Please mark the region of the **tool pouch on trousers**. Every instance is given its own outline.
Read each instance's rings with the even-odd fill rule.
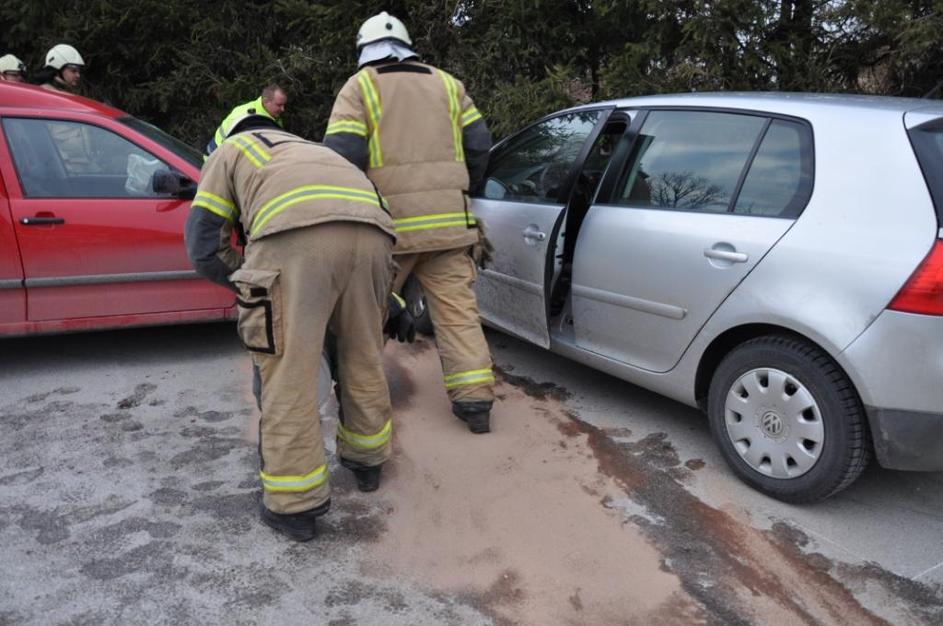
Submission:
[[[237,297],[238,319],[238,333],[243,343],[248,350],[276,356],[282,354],[283,344],[280,291],[277,271],[253,269],[240,269],[229,276],[240,292]]]

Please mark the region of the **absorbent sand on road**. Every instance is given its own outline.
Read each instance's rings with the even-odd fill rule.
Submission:
[[[365,571],[378,576],[406,577],[447,592],[475,597],[506,623],[652,624],[669,620],[701,622],[698,609],[687,598],[677,578],[661,569],[661,555],[617,512],[602,506],[603,499],[619,497],[620,489],[613,479],[599,473],[596,457],[585,442],[563,436],[559,427],[569,420],[555,404],[534,399],[509,384],[499,384],[490,435],[472,436],[463,423],[451,416],[449,403],[441,389],[441,372],[431,344],[424,342],[413,348],[398,348],[388,370],[396,400],[396,456],[384,475],[384,497],[391,501],[390,515]]]

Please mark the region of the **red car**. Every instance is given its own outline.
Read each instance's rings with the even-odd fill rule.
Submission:
[[[182,235],[193,189],[174,195],[152,191],[154,174],[170,171],[194,182],[199,178],[202,154],[157,128],[103,103],[20,84],[0,82],[0,335],[19,335],[218,320],[234,317],[234,294],[197,276],[188,262]]]

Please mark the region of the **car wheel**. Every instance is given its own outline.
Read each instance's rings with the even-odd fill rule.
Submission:
[[[852,383],[840,368],[824,351],[808,342],[787,336],[769,335],[750,340],[735,348],[722,360],[712,378],[708,401],[708,412],[712,434],[728,464],[743,481],[767,495],[786,502],[801,503],[825,499],[850,485],[863,471],[870,459],[870,446],[865,414]]]
[[[414,320],[417,332],[431,336],[435,333],[424,295],[418,281],[414,275],[410,275],[404,284],[402,291],[402,297],[406,302],[407,308]]]

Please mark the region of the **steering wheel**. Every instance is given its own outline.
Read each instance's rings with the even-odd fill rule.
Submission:
[[[549,163],[547,167],[542,169],[536,182],[536,190],[538,197],[556,200],[560,192],[560,188],[566,177],[570,168],[570,164],[563,162],[558,161]]]

